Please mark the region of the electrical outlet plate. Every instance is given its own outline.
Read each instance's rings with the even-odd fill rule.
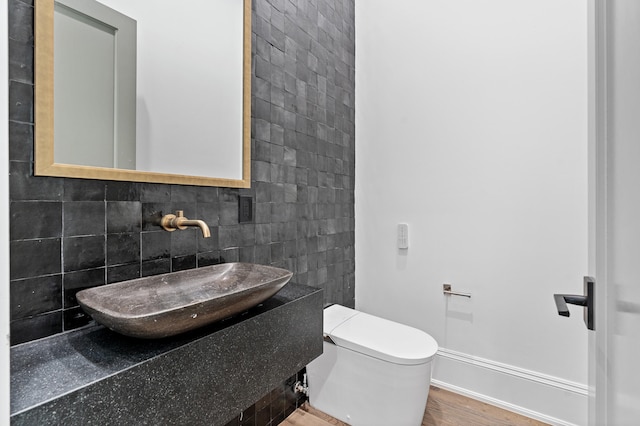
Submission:
[[[252,197],[246,196],[239,196],[239,210],[238,208],[239,215],[238,219],[239,223],[247,222],[251,222],[253,219],[253,202]]]

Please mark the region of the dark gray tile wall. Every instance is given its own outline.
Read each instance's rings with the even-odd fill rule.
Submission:
[[[354,0],[253,0],[252,157],[252,187],[245,190],[56,178],[33,176],[33,1],[9,0],[9,118],[11,241],[11,337],[13,345],[86,325],[90,320],[79,308],[74,296],[79,289],[139,277],[224,262],[243,261],[281,266],[294,272],[294,282],[325,289],[325,301],[354,306],[354,64]],[[187,217],[204,219],[211,228],[213,238],[205,240],[194,229],[169,233],[151,224],[154,217],[183,208]],[[253,222],[238,224],[238,196],[252,196],[254,203]]]

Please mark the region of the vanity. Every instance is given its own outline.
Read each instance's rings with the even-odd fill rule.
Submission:
[[[176,424],[224,424],[322,353],[322,290],[290,282],[275,295],[259,305],[231,318],[182,334],[163,339],[149,340],[123,336],[98,325],[11,347],[11,425],[57,424],[139,425]]]

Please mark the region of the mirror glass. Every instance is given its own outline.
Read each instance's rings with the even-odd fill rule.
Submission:
[[[250,183],[250,0],[192,0],[177,2],[170,0],[45,0],[36,2],[36,174],[41,175],[237,187],[248,187]]]

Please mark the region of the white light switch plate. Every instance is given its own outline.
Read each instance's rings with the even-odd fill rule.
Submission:
[[[408,247],[408,225],[406,224],[398,224],[397,235],[397,244],[399,249],[407,249]]]

